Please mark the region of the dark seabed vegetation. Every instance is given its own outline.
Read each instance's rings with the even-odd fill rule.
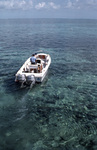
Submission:
[[[4,19],[6,20],[1,19],[0,22],[0,90],[0,150],[97,150],[97,20],[59,19]],[[20,85],[14,82],[15,78],[15,74],[29,56],[33,53],[42,49],[44,53],[49,53],[52,59],[52,62],[47,75],[44,81],[40,84],[35,84],[31,90],[27,85],[25,88],[20,88]]]

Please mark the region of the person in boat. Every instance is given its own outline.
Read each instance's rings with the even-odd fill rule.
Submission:
[[[34,53],[30,59],[31,63],[32,64],[36,64],[36,58]]]

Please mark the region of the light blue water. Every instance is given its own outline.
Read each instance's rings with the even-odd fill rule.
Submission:
[[[0,20],[0,89],[0,150],[46,150],[97,150],[97,20],[79,20],[57,19],[14,19],[12,20]],[[34,52],[39,51],[37,50],[42,50],[46,53],[51,54],[52,62],[50,67],[46,78],[43,83],[37,84],[31,89],[28,87],[21,89],[19,85],[14,82],[15,74],[27,58]]]

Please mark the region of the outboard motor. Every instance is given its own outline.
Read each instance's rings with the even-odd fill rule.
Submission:
[[[21,84],[21,88],[24,87],[24,83],[26,82],[26,76],[23,74],[18,74],[16,78],[16,81],[19,81]]]
[[[30,89],[35,83],[35,79],[34,75],[29,75],[27,76],[26,77],[26,81],[29,85],[30,83]]]
[[[27,82],[31,82],[35,81],[35,79],[34,75],[28,75],[27,77],[26,75],[26,80]]]
[[[29,75],[27,76],[26,77],[26,82],[29,84],[35,84],[35,79],[34,75]]]
[[[23,74],[18,74],[17,76],[17,80],[20,82],[25,82],[26,80],[26,76]]]

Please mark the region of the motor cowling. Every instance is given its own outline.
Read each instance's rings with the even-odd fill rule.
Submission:
[[[17,81],[24,82],[26,81],[26,76],[23,74],[18,74],[17,77]]]
[[[33,82],[34,83],[35,82],[35,78],[34,75],[28,75],[27,77],[26,75],[26,80],[28,83],[32,83]]]

